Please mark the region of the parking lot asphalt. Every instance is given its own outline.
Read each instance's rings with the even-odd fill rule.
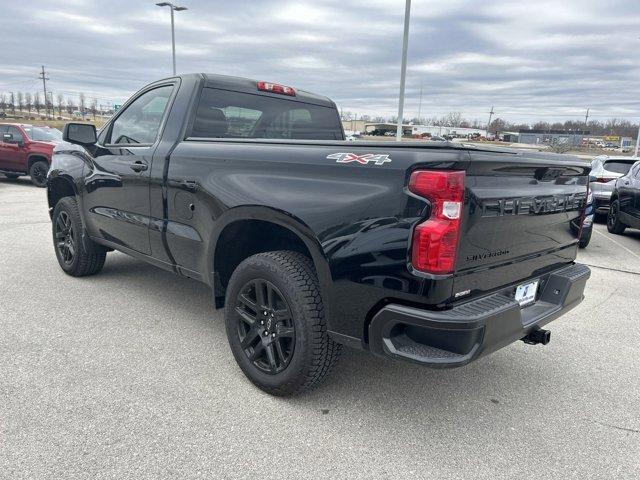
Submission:
[[[640,460],[640,231],[613,237],[597,224],[590,246],[579,254],[579,261],[593,266],[584,303],[549,326],[553,339],[548,346],[529,346],[519,342],[463,368],[440,371],[378,358],[362,352],[346,351],[336,369],[321,387],[299,398],[273,398],[253,387],[240,372],[227,345],[221,313],[213,310],[207,286],[180,278],[119,253],[110,253],[101,275],[80,279],[69,277],[58,268],[52,246],[45,191],[31,186],[27,179],[12,182],[0,177],[0,479],[139,478],[559,478],[638,478]]]

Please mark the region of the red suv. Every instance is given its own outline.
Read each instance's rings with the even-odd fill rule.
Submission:
[[[60,131],[49,127],[39,127],[26,124],[14,124],[0,123],[0,171],[9,178],[14,179],[24,175],[30,175],[33,184],[39,187],[45,187],[48,171],[53,150],[56,144],[62,142],[62,135]]]

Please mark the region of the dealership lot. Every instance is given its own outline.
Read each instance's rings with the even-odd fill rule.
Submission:
[[[227,346],[221,312],[213,311],[207,286],[178,277],[118,253],[110,254],[102,274],[82,279],[68,277],[58,268],[51,242],[45,190],[33,187],[26,178],[13,182],[0,178],[0,371],[0,478],[244,478],[248,477],[481,478],[636,478],[640,467],[640,231],[630,231],[624,236],[610,236],[603,225],[596,225],[592,241],[578,260],[593,267],[584,303],[551,325],[552,342],[546,347],[516,343],[469,366],[454,370],[436,371],[346,350],[335,372],[321,388],[299,398],[275,399],[254,388],[242,375]]]

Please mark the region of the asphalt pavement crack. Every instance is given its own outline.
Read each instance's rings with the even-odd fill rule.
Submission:
[[[626,427],[622,427],[615,425],[610,424],[596,420],[590,420],[594,423],[596,423],[603,426],[618,430],[625,431],[633,433],[640,433],[640,430]]]
[[[640,275],[640,272],[636,272],[628,270],[620,269],[609,267],[605,267],[597,265],[581,262],[581,263],[590,267],[597,268],[605,270],[618,272],[622,273],[626,273],[634,275]]]

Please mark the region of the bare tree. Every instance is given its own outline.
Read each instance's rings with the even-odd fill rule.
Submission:
[[[36,92],[34,95],[33,99],[34,107],[38,115],[40,114],[40,110],[42,106],[39,92]]]
[[[61,94],[57,94],[56,101],[57,99],[58,112],[61,117],[62,115],[62,110],[64,106],[64,96]]]
[[[25,92],[25,103],[27,110],[28,113],[30,113],[33,105],[33,101],[31,93],[27,92],[26,94]]]
[[[24,105],[24,96],[22,92],[18,92],[17,95],[17,102],[18,110],[22,110]]]
[[[503,119],[498,117],[494,119],[488,127],[489,132],[495,132],[497,135],[500,131],[501,132],[506,130],[506,123]]]
[[[463,120],[462,113],[460,112],[451,112],[447,114],[446,119],[445,121],[447,126],[455,127],[459,127],[460,125]]]
[[[97,98],[93,98],[91,101],[90,108],[94,120],[95,122],[97,110]]]
[[[15,117],[15,99],[14,94],[15,93],[11,92],[10,97],[10,102],[12,113]]]
[[[0,107],[4,113],[6,110],[6,94],[2,93],[0,95]]]
[[[68,98],[67,101],[67,106],[66,108],[69,115],[73,115],[72,114],[75,108],[75,104],[73,100],[74,99]]]
[[[86,97],[84,93],[82,91],[79,95],[79,106],[82,117],[84,120],[84,116],[86,107]]]

